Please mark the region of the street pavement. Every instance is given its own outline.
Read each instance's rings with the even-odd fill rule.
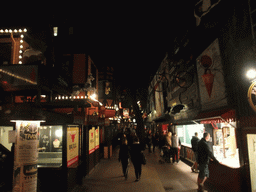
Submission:
[[[113,156],[109,159],[101,159],[100,163],[97,165],[91,173],[84,178],[82,184],[75,187],[71,192],[82,192],[86,191],[99,192],[137,192],[135,191],[142,192],[146,191],[149,192],[197,192],[197,182],[196,184],[198,173],[192,173],[191,169],[188,165],[181,161],[177,163],[172,164],[166,163],[163,164],[159,163],[160,157],[159,148],[153,153],[149,153],[147,148],[145,151],[145,153],[147,160],[147,164],[142,166],[142,173],[140,181],[135,182],[135,174],[134,169],[132,164],[130,164],[129,169],[128,179],[127,180],[123,177],[121,165],[118,161],[118,153],[119,149],[120,148],[116,147],[113,152]],[[209,188],[208,192],[217,192],[214,190],[210,190]]]

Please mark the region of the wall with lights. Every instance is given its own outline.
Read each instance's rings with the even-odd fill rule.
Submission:
[[[3,64],[22,64],[24,50],[28,45],[24,40],[24,35],[27,31],[27,29],[0,29],[0,44],[3,43],[11,43],[13,48],[11,51],[12,52],[11,54],[10,63],[6,63],[6,61],[5,60]]]

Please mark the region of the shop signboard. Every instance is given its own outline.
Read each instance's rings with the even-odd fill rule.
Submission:
[[[99,149],[99,129],[100,129],[98,125],[95,131],[95,150]]]
[[[21,192],[25,191],[29,192],[36,191],[37,187],[37,174],[38,152],[38,146],[39,142],[38,135],[38,129],[40,126],[40,121],[16,121],[16,145],[14,155],[14,162],[13,185],[13,192]]]
[[[68,167],[78,162],[79,156],[79,128],[77,127],[67,127],[67,167]]]
[[[156,113],[156,117],[159,117],[163,115],[164,113],[164,103],[163,98],[162,85],[163,84],[159,83],[155,86],[155,101]]]
[[[256,100],[256,81],[253,81],[248,90],[248,101],[251,107],[254,111],[255,113],[256,111],[256,106],[255,108]]]
[[[123,108],[123,115],[125,118],[129,118],[129,108]]]
[[[93,128],[89,130],[89,154],[93,153],[95,150],[95,127],[91,127]]]
[[[209,45],[199,56],[196,61],[197,61],[198,81],[200,93],[202,110],[208,110],[218,108],[225,106],[227,106],[227,99],[224,78],[223,66],[222,65],[218,39],[215,39],[212,44]],[[210,76],[213,77],[211,80],[207,79],[206,81],[206,76]]]

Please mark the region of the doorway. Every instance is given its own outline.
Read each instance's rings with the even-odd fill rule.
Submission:
[[[256,174],[255,176],[256,168],[256,134],[247,134],[248,153],[249,161],[250,176],[251,184],[251,190],[252,192],[256,192]]]

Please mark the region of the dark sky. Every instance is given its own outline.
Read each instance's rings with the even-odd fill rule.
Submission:
[[[55,22],[57,26],[60,23],[65,23],[71,26],[79,26],[81,31],[84,30],[84,36],[81,40],[86,37],[86,42],[88,46],[89,53],[98,67],[106,65],[114,67],[117,77],[116,81],[126,86],[147,87],[150,79],[150,75],[154,74],[165,56],[166,52],[172,49],[175,37],[185,31],[189,25],[195,25],[195,19],[193,15],[193,0],[179,0],[161,4],[154,1],[145,3],[118,3],[102,2],[95,5],[83,4],[72,4],[72,2],[55,7],[49,6],[43,8],[40,6],[30,10],[30,15],[23,15],[19,22],[25,22],[29,21],[39,26],[41,22]],[[19,13],[16,18],[19,18]]]
[[[139,87],[147,87],[150,79],[150,75],[154,74],[165,56],[166,52],[172,49],[175,37],[186,30],[189,25],[193,24],[194,19],[193,14],[193,7],[184,5],[182,1],[181,1],[167,5],[156,6],[156,4],[136,6],[130,6],[117,9],[113,8],[108,10],[98,10],[93,13],[94,17],[87,22],[90,26],[91,44],[91,54],[97,66],[108,64],[114,66],[116,74],[118,74],[118,78],[117,81],[125,85]]]

